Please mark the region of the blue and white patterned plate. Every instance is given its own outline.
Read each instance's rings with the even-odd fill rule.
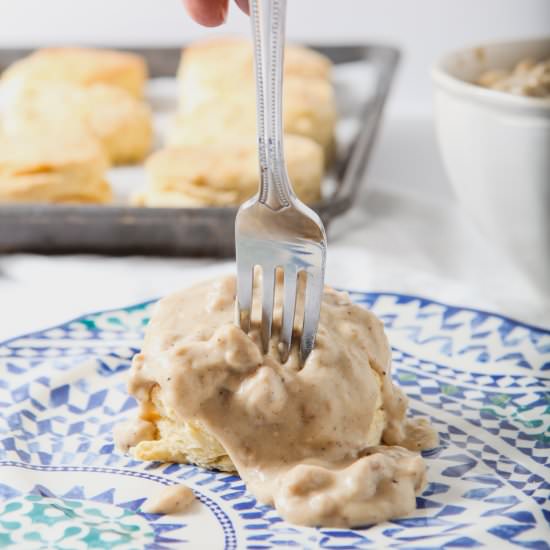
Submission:
[[[114,450],[111,433],[114,423],[131,414],[136,402],[126,394],[125,380],[131,357],[139,348],[152,303],[86,315],[63,325],[0,343],[0,547],[75,549],[102,548],[111,549],[239,548],[262,549],[292,546],[298,548],[404,548],[425,549],[515,546],[550,550],[550,391],[550,332],[481,311],[452,307],[412,296],[353,293],[353,299],[370,307],[385,322],[394,350],[394,377],[410,397],[411,414],[429,416],[440,435],[440,447],[425,454],[429,467],[429,485],[417,501],[418,509],[408,517],[357,530],[299,528],[283,522],[271,508],[257,504],[238,477],[189,466],[136,462]],[[183,481],[195,489],[198,499],[188,514],[171,517],[143,514],[139,508],[145,497],[168,485]]]

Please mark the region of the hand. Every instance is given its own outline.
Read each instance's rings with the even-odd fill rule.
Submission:
[[[192,18],[199,23],[205,26],[212,27],[220,25],[226,20],[229,0],[183,0],[185,7]],[[235,0],[237,4],[245,13],[249,13],[249,7],[248,0]]]

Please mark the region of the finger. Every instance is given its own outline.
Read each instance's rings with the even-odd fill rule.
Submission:
[[[251,13],[250,12],[249,5],[249,1],[247,0],[235,0],[240,9],[247,14]]]
[[[228,0],[183,0],[185,7],[192,18],[199,23],[205,26],[212,27],[220,25],[226,20],[228,5]]]

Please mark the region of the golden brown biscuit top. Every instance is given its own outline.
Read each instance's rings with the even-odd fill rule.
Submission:
[[[67,80],[85,85],[115,78],[120,73],[128,71],[134,71],[146,77],[147,70],[144,60],[139,56],[134,54],[112,50],[75,47],[64,47],[62,48],[49,48],[38,50],[27,57],[16,62],[3,73],[2,79],[7,80],[25,75],[31,80]]]
[[[251,78],[253,74],[253,60],[251,43],[247,40],[236,38],[217,38],[196,43],[183,50],[180,75],[186,67],[193,64],[197,72],[202,75],[211,74],[213,80],[225,80],[226,78],[238,83],[241,78]],[[285,75],[289,75],[311,78],[317,78],[330,79],[332,63],[327,57],[311,49],[300,46],[292,45],[285,48]]]

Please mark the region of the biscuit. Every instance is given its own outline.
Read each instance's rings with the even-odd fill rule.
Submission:
[[[198,105],[194,110],[178,115],[168,137],[168,145],[180,145],[214,143],[224,140],[227,135],[245,136],[252,139],[256,134],[256,109],[254,84],[250,83],[237,91],[226,94],[223,98]],[[320,144],[328,159],[332,152],[337,115],[333,87],[323,79],[289,78],[285,80],[283,99],[283,121],[286,134],[294,134],[312,139]]]
[[[229,472],[235,471],[235,467],[223,447],[215,437],[209,433],[207,429],[198,422],[179,422],[174,411],[167,407],[160,398],[160,392],[158,386],[152,390],[151,398],[158,415],[154,422],[158,438],[139,442],[130,452],[136,458],[140,460],[185,463],[192,463],[205,468]]]
[[[178,357],[177,350],[188,350],[193,347],[195,336],[191,327],[179,325],[181,319],[189,319],[189,310],[185,309],[186,295],[200,296],[205,309],[193,307],[194,321],[204,331],[198,339],[203,345],[214,335],[217,316],[215,312],[225,308],[232,312],[234,304],[235,282],[233,278],[222,278],[207,282],[164,299],[158,304],[148,328],[142,354],[138,354],[134,359],[130,373],[129,391],[140,402],[140,417],[153,425],[154,429],[129,445],[130,454],[138,460],[184,463],[192,463],[206,468],[227,471],[235,471],[235,467],[220,441],[213,434],[206,425],[195,419],[182,419],[175,409],[178,405],[169,389],[170,385],[151,381],[146,374],[149,362],[158,359],[173,342],[171,357]],[[365,430],[363,443],[365,447],[380,445],[384,431],[388,425],[388,418],[383,397],[383,380],[381,374],[368,362],[359,362],[374,385],[372,416]],[[254,288],[255,293],[251,315],[252,327],[258,327],[261,317],[261,284]],[[274,326],[279,327],[282,320],[282,292],[276,292],[273,319]],[[356,337],[356,333],[345,332],[349,340],[342,344],[352,349],[366,345]],[[334,304],[344,297],[327,288],[323,300],[327,305],[332,299]],[[329,342],[331,338],[338,339],[341,335],[326,331],[326,316],[321,318],[321,332]],[[170,325],[161,321],[167,310],[167,303],[172,300],[173,307],[170,314]],[[269,388],[269,378],[263,381],[262,387],[267,387],[273,399],[278,386]],[[218,340],[217,346],[224,350],[227,345],[227,337]],[[214,324],[212,332],[203,329],[210,323]],[[152,339],[151,334],[154,330],[161,339]],[[296,318],[295,331],[299,333],[299,322]],[[282,278],[277,278],[276,286],[282,285]],[[186,340],[182,347],[178,347],[176,342]],[[320,380],[325,376],[319,371]],[[350,356],[357,357],[353,350]],[[202,319],[209,319],[202,325]],[[206,288],[212,289],[202,294]],[[327,412],[327,422],[331,415]],[[275,352],[271,358],[278,357]]]
[[[6,105],[3,125],[6,133],[18,133],[34,126],[39,132],[46,128],[60,129],[68,125],[80,123],[84,129],[99,140],[112,164],[128,164],[138,162],[144,159],[150,151],[153,138],[152,114],[148,106],[122,89],[110,85],[96,84],[86,87],[72,84],[54,83],[47,86],[23,90]]]
[[[32,85],[39,86],[48,82],[57,81],[68,82],[87,86],[100,83],[107,84],[122,88],[134,96],[139,98],[143,97],[145,82],[147,78],[147,68],[144,60],[141,56],[129,53],[110,50],[70,47],[65,48],[50,48],[38,50],[32,54],[12,64],[2,75],[2,81],[16,87]]]
[[[250,140],[241,139],[220,143],[182,146],[164,149],[153,154],[146,163],[147,183],[146,190],[135,198],[137,205],[155,207],[178,207],[229,206],[239,205],[257,191],[259,182],[259,171],[257,150],[254,139]],[[320,199],[324,160],[322,149],[315,142],[299,136],[287,135],[285,139],[285,154],[289,176],[297,195],[305,202],[314,203]]]
[[[98,142],[87,134],[71,129],[58,134],[54,133],[32,133],[0,137],[0,203],[109,203],[112,198],[111,188],[104,178],[108,164],[102,149]]]
[[[178,73],[180,92],[180,109],[182,113],[190,112],[199,105],[239,89],[245,83],[254,83],[252,47],[250,41],[234,38],[219,38],[194,44],[183,50]],[[286,78],[293,77],[330,80],[332,64],[328,58],[313,50],[298,46],[286,46],[284,72]]]

